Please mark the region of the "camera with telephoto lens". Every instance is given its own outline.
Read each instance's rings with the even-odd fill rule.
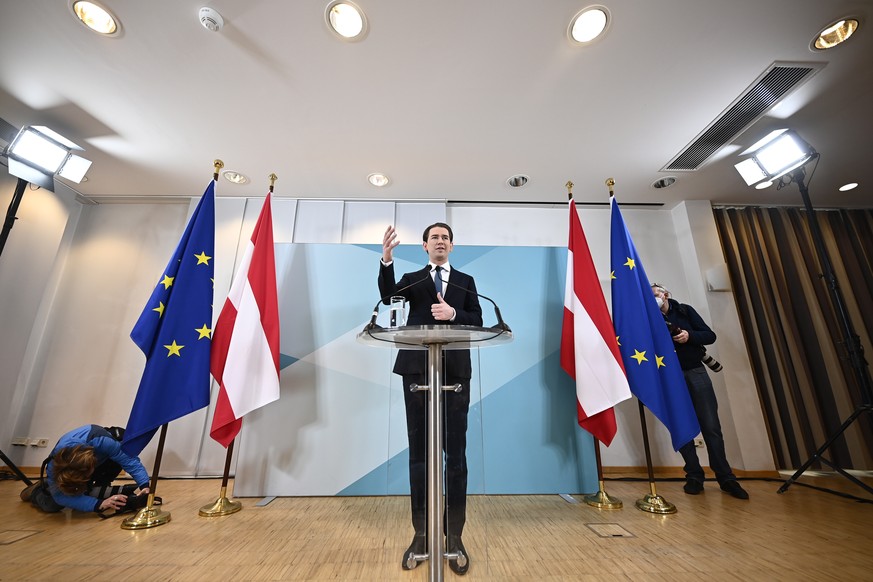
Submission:
[[[720,372],[723,368],[720,362],[716,360],[711,356],[705,352],[701,360],[706,366],[714,372]]]
[[[722,364],[704,351],[704,354],[700,361],[714,372],[719,372],[723,369]],[[671,322],[664,319],[671,337],[674,337],[682,332],[683,330]]]

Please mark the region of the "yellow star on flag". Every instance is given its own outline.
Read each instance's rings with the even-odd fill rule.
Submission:
[[[205,254],[202,250],[200,254],[196,254],[194,255],[198,260],[197,265],[204,264],[208,265],[209,263],[208,262],[212,257]]]
[[[657,368],[664,367],[667,365],[663,363],[664,356],[657,356],[656,354],[656,360]]]
[[[641,352],[635,349],[635,351],[634,355],[630,357],[637,360],[639,365],[641,365],[643,361],[648,361],[648,360],[645,356],[645,351]]]
[[[611,271],[610,274],[610,279],[616,279],[616,277],[614,271]]]
[[[619,346],[623,345],[620,343],[620,336],[616,336],[616,341],[618,346]]]
[[[167,289],[173,284],[174,278],[175,277],[170,277],[166,275],[165,275],[163,279],[163,280],[159,283],[164,285],[165,289]]]
[[[626,263],[624,263],[624,266],[628,266],[632,271],[635,266],[635,260],[629,257],[628,258]]]
[[[205,323],[202,328],[195,329],[199,334],[198,340],[204,338],[211,339],[211,334],[212,330],[208,328]]]
[[[158,312],[159,316],[159,318],[163,315],[165,307],[163,303],[159,301],[159,306],[151,310]]]
[[[164,347],[168,349],[168,357],[174,355],[181,356],[180,350],[186,346],[182,345],[177,345],[174,339],[172,345],[164,345]]]

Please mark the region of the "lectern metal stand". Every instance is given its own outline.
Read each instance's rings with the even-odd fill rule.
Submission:
[[[442,406],[443,390],[458,390],[460,386],[443,386],[441,365],[443,349],[467,349],[478,346],[486,346],[508,343],[512,340],[512,333],[506,330],[471,326],[430,325],[426,326],[407,326],[387,329],[378,327],[363,330],[357,337],[359,342],[375,346],[390,346],[406,349],[428,349],[428,387],[420,386],[412,389],[428,390],[427,463],[427,478],[428,554],[412,556],[417,561],[429,561],[429,582],[442,582],[444,577],[444,560],[459,558],[459,556],[446,553],[442,519],[443,509]],[[429,559],[436,555],[441,559]]]

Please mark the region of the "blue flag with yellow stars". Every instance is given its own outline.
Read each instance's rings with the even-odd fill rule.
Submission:
[[[662,314],[657,305],[648,279],[614,197],[611,197],[611,285],[613,322],[631,391],[669,430],[673,447],[677,451],[701,431],[672,340]]]
[[[122,450],[131,455],[138,455],[150,441],[160,426],[206,406],[210,403],[210,363],[214,265],[215,215],[214,180],[209,185],[199,202],[176,249],[131,333],[131,338],[146,356],[146,364],[122,442]]]

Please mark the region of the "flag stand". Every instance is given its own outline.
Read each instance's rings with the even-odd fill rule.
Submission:
[[[143,529],[159,526],[165,524],[171,520],[171,513],[163,511],[160,507],[154,507],[153,505],[165,440],[168,425],[166,423],[162,425],[153,473],[146,507],[139,510],[135,516],[125,519],[121,525],[122,529],[132,530]]]
[[[654,478],[645,414],[645,409],[642,402],[638,401],[639,406],[641,426],[644,439],[644,444],[650,488],[650,493],[635,502],[636,507],[641,510],[651,513],[660,514],[672,514],[677,512],[677,508],[657,493]]]
[[[584,501],[589,505],[602,509],[620,509],[624,506],[620,499],[611,497],[605,492],[604,487],[600,450],[600,441],[594,437],[594,447],[597,467],[599,488],[596,493],[584,497]]]
[[[226,495],[231,461],[235,439],[228,445],[225,465],[222,482],[218,499],[212,504],[201,507],[198,514],[203,517],[215,517],[227,515],[238,512],[242,509],[242,503],[228,499]]]

